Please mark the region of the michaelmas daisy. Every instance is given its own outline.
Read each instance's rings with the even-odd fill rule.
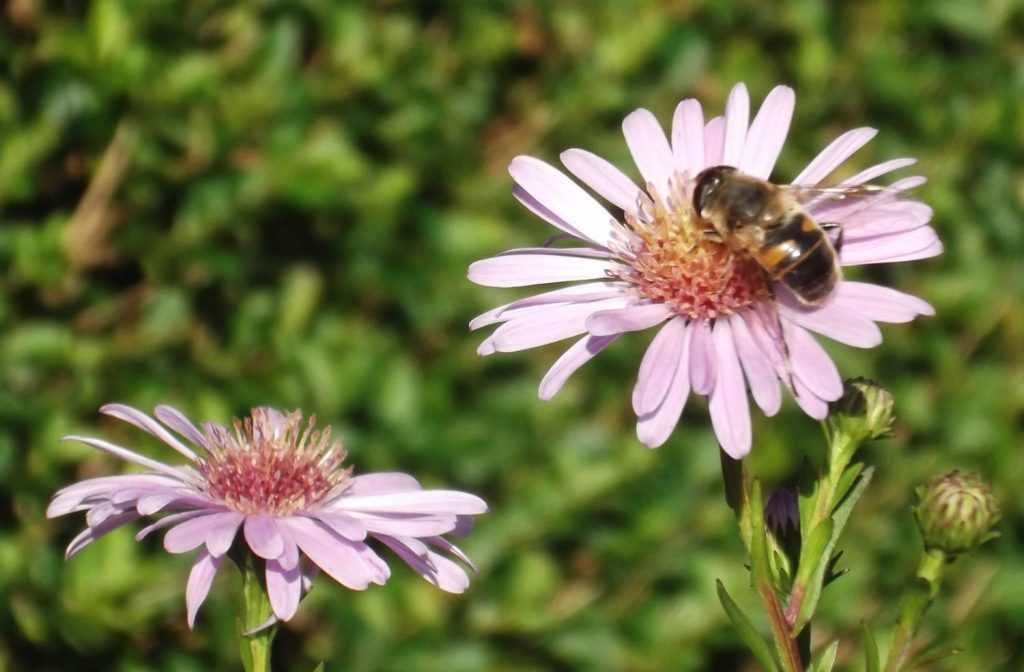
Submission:
[[[560,154],[565,169],[623,215],[615,215],[561,170],[539,159],[519,155],[510,165],[515,197],[534,213],[558,229],[569,245],[517,249],[471,264],[468,277],[481,286],[516,287],[568,282],[576,283],[503,305],[474,319],[471,328],[500,325],[478,348],[481,355],[522,350],[573,337],[580,337],[553,365],[540,383],[540,398],[550,399],[577,369],[626,332],[659,328],[642,360],[632,397],[639,439],[650,448],[664,444],[675,427],[691,392],[707,396],[712,423],[721,447],[735,459],[748,454],[752,440],[748,393],[767,416],[778,412],[785,386],[808,415],[821,419],[843,390],[839,371],[811,332],[857,347],[875,347],[883,339],[875,322],[905,322],[934,311],[925,301],[892,289],[864,282],[840,281],[823,305],[805,306],[752,259],[737,254],[715,237],[692,206],[694,178],[707,168],[723,165],[767,181],[787,136],[795,101],[794,90],[781,85],[772,90],[751,122],[747,89],[738,83],[729,95],[724,116],[706,121],[699,101],[683,100],[676,109],[669,139],[651,112],[640,108],[625,118],[622,131],[642,179],[642,187],[609,162],[583,149],[570,149]],[[838,259],[843,266],[904,261],[938,255],[943,247],[929,224],[932,210],[923,203],[902,199],[902,192],[924,183],[924,177],[907,177],[866,199],[849,202],[824,199],[807,203],[804,209],[816,221],[837,224],[844,236]],[[838,137],[789,183],[815,187],[877,133],[873,128],[857,128]],[[916,162],[904,157],[873,166],[839,184],[860,185]]]

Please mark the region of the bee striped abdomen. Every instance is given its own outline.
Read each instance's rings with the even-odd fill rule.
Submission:
[[[804,212],[796,211],[785,216],[779,224],[766,232],[758,257],[765,268],[771,269],[771,277],[782,282],[793,291],[801,302],[812,305],[819,303],[829,296],[836,284],[838,276],[835,252],[822,230]]]

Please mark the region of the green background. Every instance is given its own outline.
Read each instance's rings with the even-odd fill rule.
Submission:
[[[885,646],[898,592],[913,570],[919,545],[909,508],[915,486],[954,466],[982,472],[1004,497],[1003,537],[955,568],[923,634],[965,650],[935,670],[1019,670],[1024,659],[1024,459],[1024,264],[1024,110],[1024,8],[1017,0],[905,2],[421,2],[192,2],[108,0],[93,3],[11,0],[0,24],[0,670],[238,670],[232,619],[239,595],[237,573],[223,569],[193,631],[186,629],[183,593],[190,557],[165,554],[156,536],[138,545],[125,528],[64,564],[62,549],[83,523],[80,515],[47,522],[43,511],[53,491],[77,479],[121,471],[118,461],[58,439],[71,431],[99,435],[173,462],[176,455],[139,432],[96,414],[104,402],[172,403],[194,418],[224,421],[258,403],[314,412],[344,437],[357,473],[397,469],[414,473],[427,485],[475,491],[493,507],[463,544],[481,569],[468,593],[457,597],[435,590],[394,559],[391,583],[357,594],[322,578],[277,640],[277,670],[307,670],[324,658],[329,670],[754,670],[714,597],[714,579],[720,577],[741,604],[753,605],[740,542],[721,491],[717,451],[703,398],[693,398],[670,443],[654,452],[636,442],[629,396],[650,332],[628,336],[582,369],[550,403],[536,399],[536,385],[563,345],[481,359],[465,324],[478,313],[527,293],[473,286],[465,277],[468,263],[511,247],[540,244],[554,231],[514,202],[506,166],[521,152],[552,160],[567,146],[591,148],[635,174],[619,129],[622,116],[642,105],[667,125],[677,100],[696,95],[716,115],[734,81],[746,81],[756,105],[777,82],[797,89],[796,119],[773,179],[790,179],[837,134],[859,125],[878,127],[880,136],[841,168],[843,175],[898,156],[916,156],[946,251],[940,258],[856,273],[927,298],[938,316],[883,328],[886,343],[870,352],[826,344],[845,376],[874,376],[894,392],[899,418],[896,436],[861,453],[878,471],[841,544],[849,573],[825,593],[816,625],[816,646],[839,637],[842,669],[861,669],[859,623],[869,621]],[[821,433],[790,401],[775,419],[755,415],[756,467],[769,478],[783,478]]]

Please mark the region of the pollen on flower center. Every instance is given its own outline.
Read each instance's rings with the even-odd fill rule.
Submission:
[[[330,428],[315,429],[315,418],[311,417],[303,428],[301,411],[284,414],[270,408],[255,408],[248,419],[234,421],[232,433],[217,425],[208,425],[205,431],[210,451],[200,468],[205,480],[205,492],[232,509],[249,514],[258,513],[285,515],[308,508],[340,492],[347,484],[351,469],[341,466],[346,455],[340,440],[331,441]]]
[[[694,210],[680,180],[675,179],[666,204],[651,187],[651,199],[643,199],[641,215],[626,213],[626,222],[638,239],[629,258],[631,267],[624,277],[640,296],[667,304],[681,315],[708,320],[731,313],[769,295],[769,278],[753,258],[735,253]]]

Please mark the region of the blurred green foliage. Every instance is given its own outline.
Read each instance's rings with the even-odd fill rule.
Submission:
[[[775,177],[785,182],[840,131],[863,124],[881,128],[878,138],[843,168],[850,172],[896,156],[915,155],[930,183],[921,189],[948,250],[938,259],[860,273],[931,300],[939,316],[885,329],[886,344],[870,352],[828,345],[844,374],[874,376],[894,391],[899,419],[896,438],[868,449],[879,472],[847,531],[843,564],[853,570],[825,593],[815,643],[840,637],[843,669],[859,669],[859,623],[866,619],[884,644],[897,590],[911,573],[918,548],[910,509],[913,487],[954,466],[981,471],[1004,497],[1003,537],[956,569],[923,634],[964,648],[947,670],[1018,670],[1024,653],[1024,500],[1015,496],[1024,477],[1024,263],[1024,7],[1016,0],[846,3],[670,0],[655,2],[226,2],[8,0],[0,20],[0,500],[0,670],[237,670],[232,615],[238,599],[238,578],[225,570],[191,633],[182,612],[188,558],[167,555],[156,538],[137,545],[124,529],[64,565],[61,551],[82,521],[43,518],[50,493],[77,478],[116,472],[123,465],[58,437],[73,431],[103,435],[170,461],[169,451],[95,412],[103,402],[173,403],[195,418],[224,421],[256,404],[306,408],[337,427],[359,472],[401,468],[429,484],[480,492],[493,507],[464,545],[481,569],[469,594],[450,597],[397,564],[390,585],[355,594],[322,579],[277,641],[278,669],[388,670],[753,670],[717,603],[713,580],[720,576],[740,603],[751,605],[740,543],[721,493],[717,451],[702,400],[692,400],[671,443],[653,453],[636,442],[628,395],[649,333],[628,337],[583,369],[551,403],[536,400],[536,385],[560,347],[480,359],[468,319],[523,292],[477,288],[464,279],[467,264],[508,247],[541,243],[552,231],[513,201],[505,166],[519,152],[551,159],[568,146],[585,146],[631,170],[618,122],[634,107],[649,107],[667,124],[677,100],[694,95],[718,112],[732,83],[746,80],[756,101],[780,81],[798,90],[796,117]],[[768,478],[784,478],[805,448],[821,441],[816,425],[789,404],[776,419],[755,419],[757,466]]]

